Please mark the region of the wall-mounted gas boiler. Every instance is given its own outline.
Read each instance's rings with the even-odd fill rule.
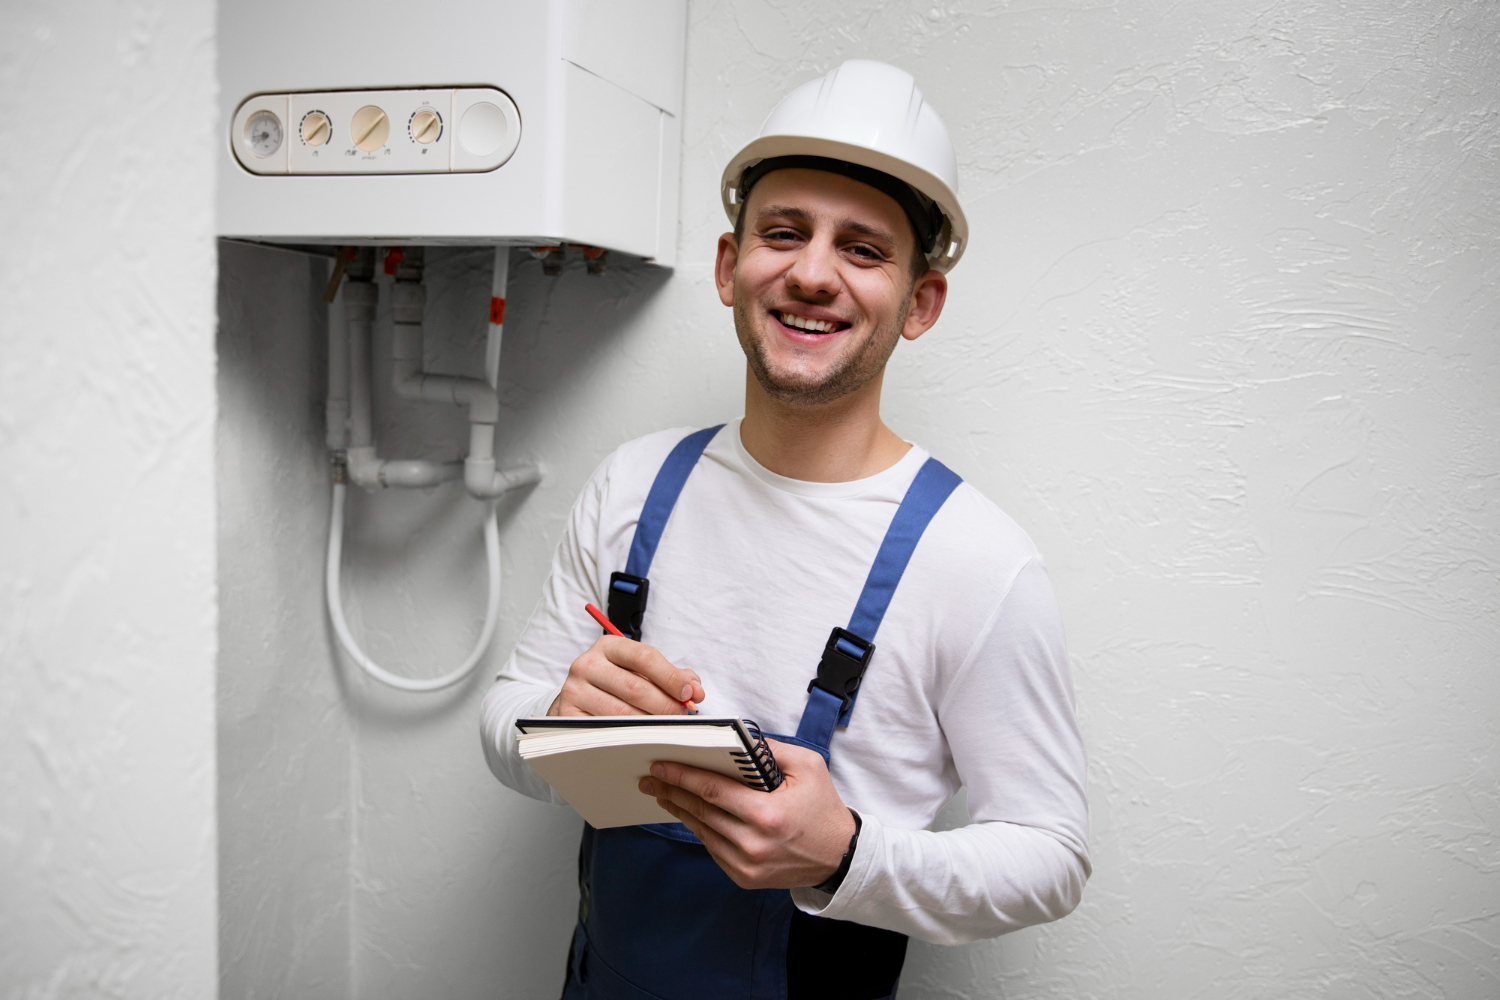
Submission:
[[[225,237],[285,244],[440,244],[583,245],[626,253],[668,266],[674,263],[686,17],[685,0],[450,0],[417,4],[392,0],[257,0],[221,3],[219,24],[223,149],[218,176],[219,233]]]

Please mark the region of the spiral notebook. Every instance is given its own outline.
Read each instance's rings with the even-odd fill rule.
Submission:
[[[783,779],[764,737],[754,721],[726,717],[682,716],[596,716],[526,718],[517,720],[519,755],[595,828],[679,822],[638,789],[639,778],[648,775],[653,761],[668,760],[718,772],[759,790],[772,791]]]

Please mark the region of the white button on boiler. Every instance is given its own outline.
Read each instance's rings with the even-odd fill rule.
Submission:
[[[491,103],[483,102],[472,105],[465,113],[461,121],[458,139],[464,150],[473,156],[488,156],[499,150],[506,140],[508,128],[506,117],[501,108]]]

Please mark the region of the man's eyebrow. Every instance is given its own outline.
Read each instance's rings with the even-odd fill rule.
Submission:
[[[797,206],[781,205],[769,205],[763,207],[758,214],[757,221],[770,217],[778,217],[806,223],[812,221],[812,214]]]
[[[894,234],[883,228],[869,225],[869,224],[850,219],[841,221],[840,229],[856,233],[878,242],[886,243],[894,247],[897,241]]]
[[[843,219],[837,226],[842,231],[851,232],[869,239],[886,244],[894,248],[898,242],[895,234],[883,228],[852,219]],[[769,205],[761,208],[757,215],[757,222],[777,218],[795,221],[806,224],[813,220],[812,214],[800,207],[792,205]]]

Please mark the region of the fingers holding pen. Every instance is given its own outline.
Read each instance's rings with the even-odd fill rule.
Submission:
[[[665,688],[654,678],[628,663],[621,663],[618,658],[623,651],[634,653],[642,648],[639,644],[627,639],[604,637],[595,645],[604,647],[601,656],[586,658],[581,671],[594,687],[608,695],[631,706],[631,714],[673,715],[686,713],[679,692],[689,686],[686,682],[674,684],[667,678]]]
[[[641,644],[634,654],[628,647],[618,647],[626,657],[635,656],[641,658],[639,663],[633,664],[616,660],[624,667],[641,673],[669,694],[678,690],[677,700],[683,703],[687,712],[696,712],[696,702],[704,699],[701,683],[691,671],[678,671],[654,648]],[[625,634],[593,603],[586,603],[585,610],[605,631],[607,635],[625,639]]]
[[[675,715],[687,712],[684,701],[701,701],[705,697],[701,683],[694,672],[674,667],[658,650],[622,637],[603,636],[571,665],[561,691],[549,709],[551,715]]]
[[[612,663],[643,678],[680,703],[685,701],[700,702],[706,697],[701,681],[693,671],[675,666],[658,650],[651,646],[625,638],[603,636],[595,645],[594,649],[601,649]]]

